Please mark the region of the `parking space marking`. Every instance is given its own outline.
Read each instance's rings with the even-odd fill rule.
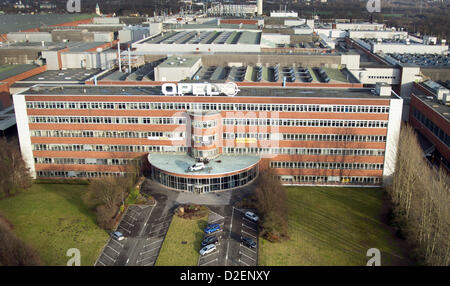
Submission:
[[[240,246],[249,251],[253,253],[253,254],[257,254],[255,253],[257,252],[245,246],[241,243]]]
[[[129,217],[133,220],[137,220],[138,219],[134,217],[129,214],[125,215]]]
[[[107,265],[102,262],[103,261],[98,260],[98,262],[104,266],[105,266]]]
[[[246,263],[243,261],[242,261],[239,259],[238,261],[241,263],[245,264],[245,266],[250,266],[250,265]]]
[[[153,255],[151,256],[150,256],[141,260],[137,260],[137,263],[139,263],[154,257],[158,255]]]
[[[109,245],[106,247],[114,251],[115,253],[119,254],[121,253],[110,246]]]
[[[122,247],[123,249],[124,245],[123,245],[116,240],[115,239],[111,239],[110,242],[114,242],[120,245],[120,247]]]
[[[239,254],[244,256],[250,259],[251,259],[251,260],[256,262],[257,261],[253,258],[240,251],[239,250]]]
[[[247,224],[242,223],[242,226],[252,230],[256,232],[257,232],[257,230],[253,228],[246,225]]]
[[[113,261],[114,264],[116,260],[107,255],[104,251],[103,254],[103,255],[107,257],[108,258]]]
[[[149,246],[150,245],[154,244],[155,243],[161,242],[164,240],[162,239],[155,241],[150,243],[146,245],[144,245],[144,248]]]
[[[130,208],[128,208],[129,211],[135,213],[138,217],[140,214],[140,212],[138,212]]]
[[[144,264],[144,266],[152,266],[156,261],[155,260],[147,264]]]
[[[135,225],[125,220],[122,222],[124,222],[132,226],[133,228],[134,226]]]
[[[201,258],[205,258],[215,254],[218,254],[219,252],[219,250],[216,251],[218,252],[213,252],[209,254],[202,256],[201,257]]]
[[[251,236],[251,237],[256,239],[256,236],[253,235],[243,230],[241,230],[241,233],[244,233],[250,236]]]
[[[117,227],[119,228],[126,231],[127,231],[130,235],[131,231],[120,225]]]
[[[218,258],[216,258],[212,260],[204,263],[198,266],[204,266],[212,262],[214,262],[218,261]]]
[[[160,247],[157,247],[150,249],[143,252],[140,252],[140,255],[144,255],[158,249]]]
[[[245,219],[246,222],[249,222],[253,224],[257,224],[257,223],[251,220],[244,216],[243,219]]]

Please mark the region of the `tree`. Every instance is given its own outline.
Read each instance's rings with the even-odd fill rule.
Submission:
[[[261,234],[271,241],[276,241],[287,237],[288,226],[287,221],[288,212],[287,207],[287,196],[283,186],[271,169],[269,168],[261,171],[255,185],[255,191],[256,207],[261,217],[261,225],[262,230]]]
[[[14,234],[8,225],[0,217],[0,265],[5,266],[38,266],[43,264],[37,252],[14,235]]]
[[[401,130],[395,172],[392,183],[387,190],[394,207],[393,212],[395,217],[395,221],[414,250],[417,260],[427,265],[450,265],[450,214],[448,206],[450,199],[450,179],[446,170],[434,168],[424,157],[413,128],[408,125],[404,125]]]
[[[32,178],[30,174],[29,169],[26,164],[22,157],[21,153],[18,147],[7,141],[5,137],[0,139],[0,195],[6,196],[10,196],[20,190],[25,189],[31,187],[32,182]]]

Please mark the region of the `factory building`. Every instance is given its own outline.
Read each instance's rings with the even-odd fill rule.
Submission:
[[[230,82],[221,84],[195,83],[168,83],[161,86],[102,86],[37,85],[13,96],[21,149],[25,160],[36,178],[93,178],[106,175],[122,175],[126,170],[124,165],[136,158],[144,158],[149,163],[152,179],[168,187],[183,191],[207,192],[225,190],[246,185],[256,178],[261,168],[272,168],[283,184],[360,185],[380,185],[393,174],[402,112],[402,100],[387,86],[380,86],[376,89],[344,88],[331,85],[317,89],[257,86],[245,87]],[[204,164],[200,169],[188,168],[199,162]]]

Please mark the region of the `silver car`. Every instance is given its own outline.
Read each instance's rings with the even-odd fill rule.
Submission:
[[[200,255],[203,256],[212,252],[216,250],[216,245],[214,244],[210,244],[204,247],[200,250]]]

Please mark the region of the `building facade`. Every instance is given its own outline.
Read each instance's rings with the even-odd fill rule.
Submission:
[[[123,175],[128,161],[145,156],[150,164],[152,178],[162,184],[177,190],[203,192],[226,190],[246,185],[255,179],[262,168],[271,168],[284,184],[363,185],[380,185],[393,174],[402,112],[402,99],[393,92],[381,95],[369,89],[322,88],[318,89],[242,87],[236,95],[228,91],[223,93],[215,87],[193,87],[191,92],[183,86],[184,94],[164,95],[162,86],[35,86],[26,91],[14,95],[14,100],[21,151],[35,178],[92,178],[108,175]],[[204,167],[199,170],[189,170],[197,162],[204,162]]]

